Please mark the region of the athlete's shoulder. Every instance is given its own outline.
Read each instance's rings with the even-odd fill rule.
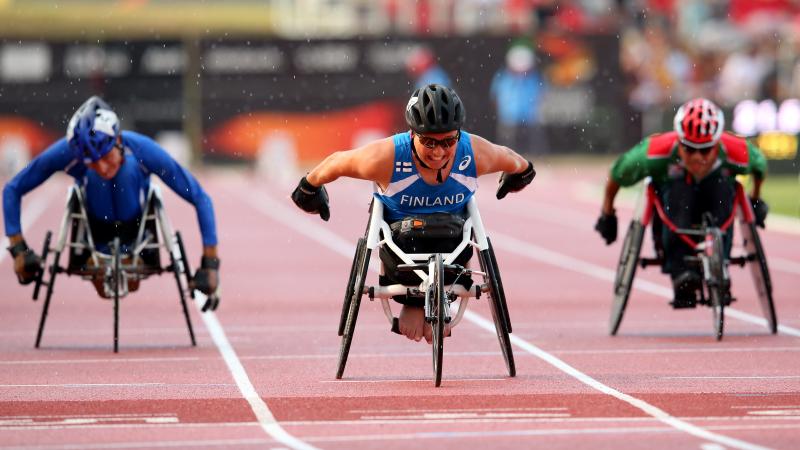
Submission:
[[[747,140],[743,137],[730,132],[724,132],[721,138],[721,141],[728,161],[734,164],[745,166],[749,163],[749,154]]]
[[[677,133],[672,131],[668,132],[654,134],[648,137],[647,155],[648,159],[656,159],[667,158],[671,156],[678,139]]]
[[[153,148],[160,149],[160,146],[150,137],[137,132],[127,130],[123,130],[121,133],[123,144],[125,145],[135,152],[143,150],[145,151],[153,149]]]

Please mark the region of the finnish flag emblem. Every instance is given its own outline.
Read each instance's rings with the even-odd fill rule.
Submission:
[[[397,172],[408,173],[412,172],[412,163],[410,162],[402,162],[398,161],[397,163],[396,161],[396,167],[395,171]]]

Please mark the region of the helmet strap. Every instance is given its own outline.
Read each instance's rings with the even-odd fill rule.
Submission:
[[[412,151],[417,160],[422,167],[428,169],[434,169],[429,166],[421,159],[416,150],[415,146],[412,140]],[[441,167],[437,169],[437,173],[436,180],[438,184],[443,182],[442,174],[442,170],[449,164],[450,160],[448,159]]]

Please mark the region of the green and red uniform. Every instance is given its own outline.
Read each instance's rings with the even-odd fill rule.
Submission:
[[[661,185],[671,179],[685,175],[678,152],[678,138],[676,132],[668,132],[649,136],[618,158],[612,167],[611,172],[612,179],[623,187],[630,186],[645,178],[650,176],[656,185]],[[719,145],[718,165],[711,172],[719,170],[723,171],[723,176],[730,177],[741,174],[751,174],[762,179],[766,173],[766,161],[760,150],[750,142],[743,138],[725,131],[722,135]]]
[[[651,178],[669,219],[679,228],[689,228],[701,222],[703,213],[710,213],[718,227],[732,215],[735,175],[750,174],[760,179],[766,175],[766,161],[760,150],[746,139],[727,132],[723,133],[718,144],[718,158],[709,174],[697,181],[687,172],[678,153],[679,143],[677,133],[669,132],[650,136],[619,157],[611,168],[611,178],[621,186],[630,186],[647,177]],[[665,227],[661,233],[665,262],[661,269],[674,275],[687,270],[685,257],[693,251]],[[732,227],[726,234],[726,251],[730,250]],[[654,239],[658,233],[658,224],[654,222]]]

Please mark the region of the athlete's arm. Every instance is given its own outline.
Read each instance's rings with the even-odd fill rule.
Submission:
[[[473,150],[475,157],[476,170],[478,176],[498,172],[505,172],[511,174],[524,172],[529,167],[529,162],[520,155],[509,148],[505,146],[495,144],[477,135],[470,135]]]
[[[195,177],[175,160],[151,138],[137,133],[126,131],[124,135],[125,142],[139,161],[147,170],[156,175],[179,196],[195,206],[204,248],[203,252],[204,256],[215,258],[217,241],[216,227],[212,200],[203,189]]]
[[[389,137],[369,143],[362,147],[350,150],[334,152],[326,158],[309,172],[305,179],[312,185],[318,187],[336,180],[341,177],[347,177],[372,181],[377,183],[383,187],[387,187],[391,180],[394,158],[394,145],[393,138]]]
[[[21,200],[23,196],[40,185],[56,172],[63,170],[74,160],[65,139],[60,139],[35,158],[21,171],[6,184],[3,190],[3,211],[5,231],[12,245],[19,243],[23,240],[20,217],[21,213]]]
[[[760,194],[761,186],[766,176],[767,168],[767,163],[765,158],[760,149],[748,141],[748,166],[749,171],[753,176],[752,191],[750,197],[753,199],[760,199]]]

